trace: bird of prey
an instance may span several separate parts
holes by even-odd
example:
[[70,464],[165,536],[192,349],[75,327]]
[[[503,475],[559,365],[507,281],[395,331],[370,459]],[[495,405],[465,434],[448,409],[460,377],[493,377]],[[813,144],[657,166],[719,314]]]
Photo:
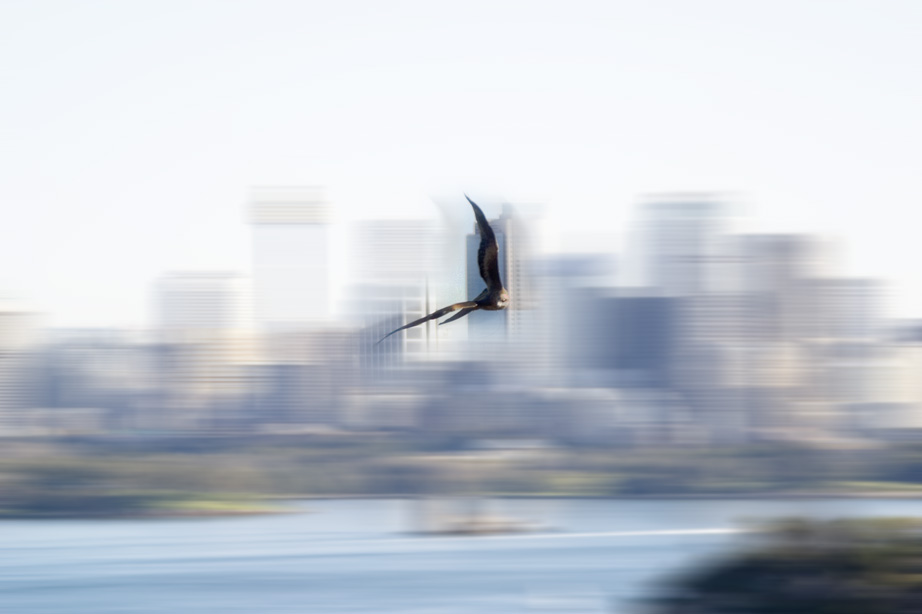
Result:
[[465,316],[476,310],[484,310],[493,311],[505,309],[509,303],[509,294],[502,284],[499,271],[498,256],[498,245],[493,231],[480,208],[466,194],[465,196],[472,207],[479,229],[481,238],[478,253],[478,264],[480,274],[487,286],[479,295],[472,300],[457,303],[440,309],[430,314],[398,328],[384,336],[378,343],[399,331],[417,326],[431,320],[439,318],[453,312],[458,312],[439,324],[446,324]]

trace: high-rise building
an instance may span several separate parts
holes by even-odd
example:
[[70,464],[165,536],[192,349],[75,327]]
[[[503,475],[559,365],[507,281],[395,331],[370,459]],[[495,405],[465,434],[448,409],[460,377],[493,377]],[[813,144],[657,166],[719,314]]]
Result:
[[[614,257],[607,255],[563,255],[543,256],[537,267],[533,286],[538,298],[540,314],[546,324],[538,334],[542,345],[539,349],[545,360],[545,367],[538,372],[543,386],[568,386],[575,376],[583,380],[593,380],[592,372],[599,374],[599,369],[612,368],[593,363],[608,351],[603,347],[611,341],[609,314],[605,306],[600,307],[613,292],[616,270]],[[603,373],[602,378],[611,381],[611,373]]]
[[735,237],[734,257],[738,271],[739,288],[744,295],[750,299],[746,322],[748,334],[755,339],[788,342],[812,334],[816,315],[816,288],[812,282],[822,270],[825,245],[814,236],[790,234],[748,234]]
[[288,188],[257,188],[251,193],[250,211],[253,245],[253,269],[256,319],[260,329],[273,331],[298,329],[315,326],[328,320],[332,312],[331,238],[330,211],[321,189],[306,187]]
[[906,398],[903,374],[909,372],[902,360],[910,358],[917,364],[910,346],[880,344],[880,335],[882,331],[880,301],[881,283],[870,279],[821,277],[804,281],[810,302],[803,319],[807,322],[804,344],[810,356],[802,396],[810,399],[829,416],[828,425],[847,435],[862,435],[865,427],[873,428],[871,416],[905,404]]
[[440,335],[446,331],[438,331],[438,322],[434,320],[402,331],[389,337],[381,343],[377,343],[389,333],[406,324],[422,317],[440,307],[432,300],[427,284],[423,280],[420,284],[372,283],[356,284],[350,287],[352,316],[362,330],[358,351],[360,365],[364,370],[377,371],[402,364],[406,360],[421,360],[438,347]]
[[651,196],[640,206],[640,223],[636,233],[639,271],[639,285],[653,288],[663,296],[689,296],[713,291],[720,287],[719,251],[727,217],[726,207],[712,196],[704,194],[668,194]]
[[815,323],[813,327],[814,334],[825,338],[842,340],[871,339],[882,332],[882,283],[878,280],[864,278],[828,277],[808,280],[814,293],[813,310]]
[[226,335],[228,331],[246,330],[252,327],[248,280],[235,273],[216,271],[191,271],[185,272],[167,273],[157,280],[155,292],[157,327],[169,342],[184,337],[214,337],[216,332]]
[[814,358],[825,350],[810,346],[809,340],[816,337],[823,327],[818,325],[826,316],[817,300],[819,284],[815,281],[825,267],[826,244],[816,237],[796,234],[747,234],[734,237],[733,259],[737,272],[740,306],[737,342],[733,349],[734,379],[741,381],[750,432],[755,439],[791,438],[805,431],[823,413],[828,394],[823,392],[822,362]]
[[249,318],[249,297],[247,280],[233,273],[213,272],[184,272],[165,275],[156,282],[156,299],[159,331],[161,336],[161,369],[167,409],[175,410],[165,415],[164,428],[212,428],[232,419],[238,419],[251,384],[246,377],[249,365],[259,360]]
[[438,346],[442,331],[438,329],[438,322],[433,321],[408,329],[390,337],[383,344],[375,345],[386,334],[441,307],[436,298],[440,280],[445,276],[441,268],[440,246],[444,242],[434,223],[421,220],[374,220],[357,224],[354,228],[352,279],[356,282],[350,287],[349,310],[353,321],[363,329],[363,342],[359,344],[360,362],[364,369],[373,371],[400,364],[405,360],[423,360]]
[[35,396],[34,361],[39,342],[38,316],[22,304],[14,301],[5,300],[0,302],[0,436],[19,434],[26,424],[28,411],[32,406]]
[[331,325],[320,328],[291,332],[266,333],[263,339],[266,359],[256,367],[259,383],[254,395],[256,414],[252,417],[265,425],[299,425],[303,427],[334,426],[340,423],[345,398],[356,386],[354,374],[357,341],[354,329]]

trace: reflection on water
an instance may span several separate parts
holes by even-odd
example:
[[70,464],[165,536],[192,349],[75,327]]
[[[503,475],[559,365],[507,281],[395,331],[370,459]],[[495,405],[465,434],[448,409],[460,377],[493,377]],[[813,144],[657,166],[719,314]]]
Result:
[[922,502],[907,500],[854,500],[790,501],[619,501],[615,500],[505,501],[492,505],[509,517],[536,519],[555,528],[554,532],[481,537],[425,537],[412,533],[416,502],[397,500],[344,500],[297,503],[304,513],[240,518],[145,521],[3,521],[3,555],[0,559],[0,590],[5,611],[27,614],[66,611],[73,614],[251,612],[267,613],[376,612],[415,613],[628,612],[631,601],[652,593],[658,578],[743,542],[747,537],[734,531],[742,520],[797,515],[817,517],[922,515]]

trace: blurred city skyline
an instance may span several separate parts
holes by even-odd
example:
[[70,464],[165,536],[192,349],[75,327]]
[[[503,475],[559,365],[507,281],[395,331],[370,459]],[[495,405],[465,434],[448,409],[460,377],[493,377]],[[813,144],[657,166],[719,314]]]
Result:
[[[9,435],[288,432],[440,433],[447,436],[536,438],[571,444],[684,445],[806,441],[840,446],[918,436],[922,392],[916,376],[922,357],[922,321],[888,318],[886,285],[879,279],[846,274],[835,243],[811,234],[739,232],[733,202],[708,194],[661,194],[644,198],[633,215],[625,251],[611,254],[542,253],[541,222],[508,203],[487,215],[497,239],[501,276],[513,299],[509,310],[475,313],[444,328],[433,320],[378,342],[389,332],[444,305],[474,296],[484,287],[477,266],[479,242],[472,218],[461,234],[421,220],[362,222],[350,244],[337,249],[330,204],[321,188],[286,188],[254,190],[248,209],[253,242],[253,276],[214,270],[163,272],[150,287],[157,317],[146,330],[46,328],[38,314],[0,304],[0,431]],[[334,308],[332,279],[344,269],[338,310]],[[340,253],[352,250],[352,263],[335,267]]]
[[917,172],[922,156],[922,85],[914,76],[922,67],[922,6],[911,2],[777,3],[761,6],[723,1],[630,3],[468,3],[461,9],[414,2],[384,8],[371,3],[222,2],[6,3],[0,8],[0,64],[6,91],[0,102],[0,192],[4,201],[4,222],[0,227],[0,296],[22,300],[54,326],[144,327],[150,322],[150,284],[165,272],[215,270],[249,273],[251,232],[245,213],[252,186],[324,185],[340,222],[393,218],[451,220],[450,229],[469,227],[462,195],[466,191],[494,217],[502,202],[538,204],[559,241],[541,250],[619,252],[638,196],[679,191],[727,193],[744,211],[753,231],[821,234],[839,238],[844,274],[886,280],[893,316],[922,315],[922,283],[915,269],[917,242],[911,215],[922,198]]
[[[0,292],[2,312],[27,314],[39,328],[119,330],[158,333],[164,331],[164,311],[176,308],[163,303],[165,284],[221,285],[221,303],[234,302],[233,325],[223,321],[219,328],[263,332],[280,326],[284,330],[377,324],[366,319],[376,310],[365,305],[367,285],[410,288],[424,300],[463,300],[478,293],[483,285],[473,259],[478,243],[473,220],[465,220],[444,201],[430,201],[441,218],[380,218],[343,221],[325,186],[261,186],[248,190],[243,215],[250,236],[241,250],[248,255],[246,264],[237,269],[214,269],[185,266],[162,270],[146,284],[144,318],[137,323],[61,324],[52,312],[42,311],[28,298]],[[592,242],[565,248],[560,234],[548,223],[543,204],[499,202],[483,205],[499,235],[501,267],[506,267],[505,224],[511,220],[527,240],[527,248],[514,256],[515,267],[526,264],[527,289],[514,292],[514,312],[543,310],[540,297],[554,291],[542,285],[555,276],[568,277],[573,288],[604,288],[643,295],[688,296],[744,291],[747,282],[727,259],[748,258],[737,250],[745,243],[762,239],[810,244],[811,256],[794,265],[806,277],[873,281],[876,300],[874,317],[878,327],[903,327],[922,320],[922,312],[901,316],[893,314],[894,291],[887,279],[854,275],[847,267],[847,246],[840,238],[808,233],[760,232],[744,214],[740,195],[700,192],[680,192],[637,195],[623,227],[616,232],[593,232],[592,220],[586,220],[585,233],[607,238],[607,249]],[[522,283],[503,268],[506,285]],[[377,313],[380,318],[405,315],[398,306],[393,314]],[[203,328],[200,324],[183,324],[184,329]],[[552,317],[562,322],[563,315],[555,310]],[[202,316],[204,322],[215,315],[209,311]],[[485,314],[476,314],[465,321],[477,320]],[[266,317],[266,309],[277,313]]]
[[[813,518],[917,514],[922,483],[922,251],[914,213],[922,202],[922,2],[847,1],[519,0],[457,3],[289,0],[0,1],[0,442],[0,519],[13,529],[7,573],[14,610],[125,611],[205,610],[406,612],[631,611],[691,592],[655,582],[688,566],[696,578],[718,551],[757,544],[751,519],[794,514]],[[466,194],[482,208],[494,232],[510,309],[386,333],[481,291],[476,226]],[[903,586],[917,587],[915,560],[897,569],[882,556],[881,533],[854,526],[881,565],[843,594],[909,604]],[[781,595],[828,594],[836,575],[796,563]],[[844,527],[785,523],[781,532],[824,544]]]

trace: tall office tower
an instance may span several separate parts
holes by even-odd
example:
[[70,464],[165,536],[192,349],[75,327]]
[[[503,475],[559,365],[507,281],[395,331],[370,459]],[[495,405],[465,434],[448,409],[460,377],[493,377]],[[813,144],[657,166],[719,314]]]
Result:
[[900,395],[894,395],[895,375],[906,370],[900,363],[913,354],[881,343],[881,283],[871,279],[826,277],[809,279],[805,281],[811,300],[806,318],[809,337],[805,344],[809,353],[809,378],[805,383],[804,396],[808,396],[816,407],[823,407],[828,416],[826,423],[847,435],[857,435],[874,420],[863,417],[898,399]]
[[615,262],[613,255],[591,255],[556,255],[543,257],[538,266],[534,287],[540,302],[540,310],[547,323],[542,336],[547,359],[547,370],[541,374],[545,386],[568,386],[572,384],[602,386],[604,379],[611,383],[611,365],[595,364],[610,349],[611,333],[608,320],[598,321],[599,312],[605,312],[602,318],[607,318],[608,314],[605,307],[598,307],[614,292]]
[[[730,239],[730,205],[709,194],[679,194],[649,195],[641,202],[633,237],[631,261],[627,265],[634,283],[642,287],[641,292],[668,300],[660,312],[645,304],[645,299],[625,297],[621,310],[626,314],[635,309],[635,324],[621,319],[621,329],[627,331],[652,323],[652,329],[668,331],[668,338],[646,349],[641,336],[620,352],[630,351],[639,354],[634,360],[653,358],[652,347],[666,348],[658,354],[656,369],[646,368],[646,374],[656,374],[656,384],[676,394],[705,438],[716,442],[741,439],[743,429],[739,415],[744,412],[727,387],[733,365],[731,346],[728,333],[737,317],[739,288],[727,265],[732,253]],[[658,316],[662,323],[650,320]]]
[[744,317],[747,303],[738,292],[719,292],[674,298],[676,318],[674,324],[676,344],[669,357],[669,378],[672,389],[679,393],[683,401],[692,411],[692,415],[705,440],[717,443],[738,443],[748,440],[750,433],[750,420],[746,397],[750,381],[744,353],[752,349],[745,336]]
[[251,195],[250,211],[253,230],[253,267],[256,321],[264,331],[294,330],[313,327],[324,323],[330,319],[332,298],[330,210],[319,187],[287,188],[256,188]]
[[[853,405],[845,412],[854,428],[862,435],[893,438],[905,441],[912,439],[918,442],[922,427],[922,380],[918,375],[922,370],[922,344],[908,340],[903,342],[876,346],[877,358],[871,365],[866,362],[860,365],[865,372],[872,371],[870,376],[875,384],[873,402]],[[859,365],[854,365],[851,370],[855,370]]]
[[155,290],[157,326],[166,340],[171,341],[204,337],[211,338],[217,334],[226,335],[233,331],[239,331],[251,328],[251,311],[249,307],[249,281],[238,274],[218,271],[191,271],[185,272],[167,273],[157,280]]
[[827,277],[807,280],[814,295],[812,314],[813,323],[811,330],[813,334],[827,339],[850,340],[870,340],[882,332],[882,297],[883,289],[880,281],[864,278]]
[[640,285],[653,288],[662,296],[690,296],[718,290],[723,281],[719,267],[720,248],[727,224],[726,206],[707,194],[668,194],[651,196],[641,204],[639,226],[635,232],[636,250],[639,256],[639,269]]
[[757,339],[776,341],[790,341],[812,335],[815,319],[815,291],[810,282],[822,272],[827,248],[818,238],[803,235],[773,234],[752,234],[736,236],[736,256],[742,293],[749,298],[749,311],[746,318],[749,334]]
[[348,327],[332,325],[308,330],[266,333],[263,340],[268,358],[258,365],[259,385],[253,396],[258,410],[258,420],[266,426],[281,425],[289,432],[292,424],[303,427],[332,426],[340,424],[346,397],[356,386],[355,365],[356,332]]
[[352,278],[355,283],[350,287],[349,309],[352,320],[362,328],[364,340],[359,349],[359,360],[364,370],[376,371],[410,361],[426,359],[454,331],[438,328],[438,323],[434,321],[400,332],[379,345],[373,344],[388,333],[441,307],[437,298],[448,275],[442,270],[444,235],[433,222],[420,220],[375,220],[356,224],[353,229]]
[[166,428],[215,428],[243,418],[240,414],[249,390],[246,374],[249,365],[257,361],[255,345],[250,326],[248,280],[232,273],[214,272],[189,272],[163,275],[156,283],[155,292],[158,326],[162,341],[162,361],[166,403],[173,411],[168,414]]
[[40,341],[37,315],[23,305],[14,301],[4,300],[0,302],[0,436],[21,434],[28,423],[28,413],[34,401],[36,383],[34,367],[36,353]]
[[811,358],[810,339],[816,336],[818,313],[813,279],[823,272],[828,247],[816,237],[786,234],[739,235],[735,239],[743,312],[740,317],[743,332],[736,355],[736,363],[742,367],[752,428],[757,438],[797,437],[804,432],[813,408],[808,403],[817,365]]

